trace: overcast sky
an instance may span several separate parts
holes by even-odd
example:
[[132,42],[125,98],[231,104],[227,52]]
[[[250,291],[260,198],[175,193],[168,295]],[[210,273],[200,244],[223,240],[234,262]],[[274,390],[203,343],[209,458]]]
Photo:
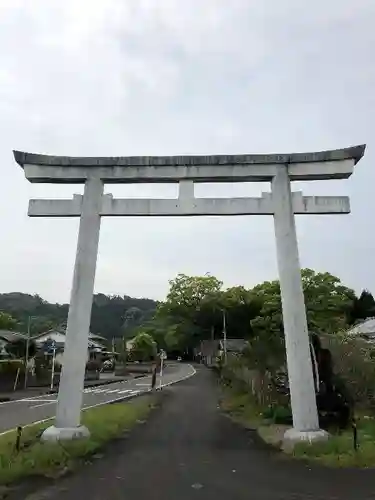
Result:
[[[334,149],[367,142],[366,154],[349,180],[294,184],[294,189],[302,188],[305,194],[351,195],[352,215],[302,216],[297,218],[301,266],[333,273],[358,291],[365,287],[375,292],[375,149],[373,145],[375,138],[375,0],[317,0],[308,3],[297,0],[65,0],[0,0],[0,148],[1,170],[0,223],[0,292],[18,291],[38,294],[50,301],[68,301],[76,247],[78,219],[28,219],[27,208],[29,197],[66,197],[83,191],[81,186],[32,185],[24,178],[22,169],[13,161],[12,149],[60,155],[142,155],[298,152]],[[103,219],[95,291],[163,299],[168,289],[168,281],[179,272],[201,275],[208,272],[222,279],[226,286],[242,284],[249,287],[277,276],[276,258],[272,217],[137,219]],[[258,195],[270,187],[266,184],[224,185],[198,185],[196,196]],[[115,196],[176,196],[177,186],[107,186]]]

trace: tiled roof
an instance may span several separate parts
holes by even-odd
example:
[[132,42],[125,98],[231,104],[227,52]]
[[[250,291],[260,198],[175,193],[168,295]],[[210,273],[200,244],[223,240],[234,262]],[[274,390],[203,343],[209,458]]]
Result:
[[21,339],[25,339],[28,337],[24,334],[19,332],[17,332],[6,330],[0,330],[0,337],[8,342],[14,342]]
[[375,318],[369,318],[364,321],[363,322],[356,325],[348,331],[349,334],[358,335],[368,335],[375,334]]

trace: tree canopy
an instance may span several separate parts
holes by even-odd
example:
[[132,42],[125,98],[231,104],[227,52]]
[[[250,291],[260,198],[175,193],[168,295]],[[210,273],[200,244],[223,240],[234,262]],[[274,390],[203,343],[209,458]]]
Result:
[[133,340],[133,344],[129,354],[130,359],[134,361],[147,361],[155,359],[157,352],[157,347],[156,343],[153,339],[149,334],[144,332],[140,332],[135,336]]
[[[170,288],[165,301],[158,303],[150,299],[138,299],[127,296],[96,294],[93,299],[91,323],[90,330],[107,338],[131,338],[140,332],[151,336],[159,348],[174,354],[191,353],[194,348],[199,348],[201,341],[222,338],[225,323],[228,338],[243,338],[255,343],[266,339],[276,353],[283,345],[283,324],[279,280],[266,281],[250,289],[240,285],[225,289],[221,280],[211,275],[193,276],[178,274],[170,283]],[[336,277],[327,272],[319,272],[304,268],[301,272],[309,331],[333,333],[346,328],[356,321],[375,315],[375,301],[370,292],[364,289],[359,298]],[[28,317],[32,316],[31,327],[32,335],[67,323],[68,304],[51,304],[39,296],[19,293],[0,294],[0,328],[27,332]],[[265,352],[258,346],[258,353]]]
[[356,297],[354,300],[353,307],[351,311],[350,319],[352,323],[363,320],[370,317],[375,317],[375,301],[373,295],[367,290],[363,290],[359,298]]
[[[265,363],[273,363],[270,357],[284,352],[283,324],[281,303],[280,284],[278,280],[264,282],[250,289],[240,286],[223,289],[223,283],[214,276],[188,276],[180,273],[175,279],[170,281],[170,289],[165,301],[158,306],[155,316],[144,328],[155,340],[159,347],[175,352],[187,352],[198,346],[202,340],[222,338],[225,317],[228,338],[244,338],[248,340],[259,357],[263,356]],[[327,272],[317,272],[311,269],[302,269],[301,274],[309,331],[331,333],[347,328],[351,322],[356,297],[354,291],[341,283],[340,279]],[[267,350],[261,343],[267,341]]]
[[[95,294],[93,300],[90,330],[94,333],[99,334],[107,338],[131,337],[137,328],[151,318],[156,310],[157,302],[150,299],[139,299],[126,296],[109,296],[102,294]],[[5,313],[11,316],[14,321],[10,323],[0,318],[0,329],[16,330],[23,333],[27,333],[29,316],[31,317],[30,326],[31,334],[35,335],[51,329],[66,325],[69,306],[65,304],[56,304],[50,303],[37,295],[32,295],[15,292],[11,293],[0,294],[0,315]]]
[[3,312],[0,311],[0,330],[15,330],[17,326],[17,320],[10,315],[10,314]]

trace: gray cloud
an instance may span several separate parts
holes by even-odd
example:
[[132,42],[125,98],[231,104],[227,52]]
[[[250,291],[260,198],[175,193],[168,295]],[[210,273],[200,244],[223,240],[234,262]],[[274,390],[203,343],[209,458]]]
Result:
[[[293,186],[307,194],[351,194],[352,212],[351,216],[299,217],[297,222],[302,265],[333,272],[359,291],[363,286],[375,290],[375,270],[372,264],[375,244],[371,220],[375,205],[372,187],[374,182],[372,132],[374,127],[375,95],[375,72],[371,57],[375,47],[375,4],[370,0],[359,0],[355,8],[350,0],[317,1],[307,6],[296,0],[282,2],[238,0],[188,0],[87,1],[3,0],[0,5],[0,152],[2,164],[0,291],[37,292],[51,300],[68,300],[77,234],[77,220],[30,220],[26,216],[28,197],[61,197],[82,191],[80,186],[29,185],[12,159],[12,148],[53,154],[98,155],[269,152],[283,152],[328,149],[366,142],[369,146],[352,179],[344,182],[304,183]],[[178,272],[215,274],[229,285],[243,283],[248,286],[277,276],[272,218],[263,217],[192,219],[128,219],[103,221],[96,285],[96,289],[108,293],[123,293],[163,298],[169,280]],[[198,196],[256,195],[270,186],[253,185],[196,186]],[[106,189],[118,196],[175,196],[176,186],[121,186]]]

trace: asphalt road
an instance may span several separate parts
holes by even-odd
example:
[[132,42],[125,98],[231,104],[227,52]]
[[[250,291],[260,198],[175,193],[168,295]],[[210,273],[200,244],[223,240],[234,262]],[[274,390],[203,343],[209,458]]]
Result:
[[196,375],[165,390],[166,396],[160,408],[152,414],[145,425],[138,425],[126,436],[116,441],[102,451],[102,456],[68,476],[53,483],[45,489],[27,496],[20,492],[21,500],[70,500],[82,498],[93,500],[220,500],[375,500],[374,469],[362,470],[349,469],[343,470],[326,468],[289,458],[261,442],[254,431],[242,428],[223,415],[218,407],[219,392],[216,379],[210,371],[198,366]]
[[[57,394],[43,395],[12,401],[0,403],[0,435],[8,430],[18,426],[22,426],[54,417],[56,410]],[[130,397],[149,391],[151,386],[151,376],[145,376],[145,377],[112,383],[107,385],[89,388],[84,389],[82,409],[87,409],[95,406]],[[177,363],[167,366],[163,373],[162,382],[162,386],[169,385],[184,379],[188,377],[195,372],[194,368],[190,365]],[[156,388],[160,386],[160,379],[158,375]]]

